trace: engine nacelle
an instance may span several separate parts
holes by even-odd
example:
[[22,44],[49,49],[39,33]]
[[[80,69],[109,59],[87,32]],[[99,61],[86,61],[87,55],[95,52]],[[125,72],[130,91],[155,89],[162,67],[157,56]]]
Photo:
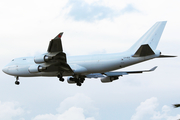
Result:
[[40,56],[35,56],[34,58],[34,62],[38,64],[42,63],[47,62],[50,60],[54,59],[53,58],[52,56],[42,55],[38,55]]
[[72,77],[68,77],[67,80],[67,81],[69,84],[73,84],[76,83],[75,80],[76,79]]
[[47,68],[40,65],[31,65],[28,70],[30,73],[35,73],[42,72],[47,69]]
[[118,79],[118,77],[117,76],[114,76],[110,77],[105,77],[101,79],[102,84],[103,83],[106,83],[111,82]]

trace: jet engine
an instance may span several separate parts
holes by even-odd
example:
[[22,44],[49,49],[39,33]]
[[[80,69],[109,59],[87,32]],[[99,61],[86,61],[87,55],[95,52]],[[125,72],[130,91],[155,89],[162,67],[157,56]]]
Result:
[[54,59],[53,58],[52,56],[42,55],[38,55],[40,56],[35,56],[34,58],[34,62],[38,64],[42,63],[47,62],[50,60]]
[[109,77],[105,77],[101,79],[101,82],[104,83],[111,82],[118,79],[118,76],[113,76]]
[[75,80],[76,79],[72,77],[68,77],[67,80],[67,81],[69,84],[73,84],[76,83]]
[[30,73],[35,73],[42,72],[47,69],[47,68],[40,65],[31,65],[28,70]]

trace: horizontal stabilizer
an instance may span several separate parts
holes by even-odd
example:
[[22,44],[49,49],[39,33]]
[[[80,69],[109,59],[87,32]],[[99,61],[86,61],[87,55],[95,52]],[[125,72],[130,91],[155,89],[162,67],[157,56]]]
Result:
[[133,56],[134,57],[141,57],[155,54],[148,44],[144,44],[143,46],[142,44]]
[[176,57],[178,56],[166,55],[161,55],[157,58],[161,58],[170,57]]

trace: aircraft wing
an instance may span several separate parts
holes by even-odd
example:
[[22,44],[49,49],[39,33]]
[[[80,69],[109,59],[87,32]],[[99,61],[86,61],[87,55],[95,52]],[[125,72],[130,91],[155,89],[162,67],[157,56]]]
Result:
[[133,71],[126,71],[122,72],[124,71],[120,72],[108,72],[104,73],[105,75],[110,77],[113,76],[121,76],[125,75],[138,73],[149,72],[153,71],[158,67],[156,66],[151,69],[149,70]]
[[58,34],[55,38],[50,41],[49,46],[47,51],[50,52],[63,52],[62,44],[61,39],[61,38],[63,34],[63,32],[62,32]]
[[52,57],[52,61],[51,59],[49,62],[50,65],[48,66],[46,71],[48,72],[53,71],[57,71],[72,72],[73,74],[73,71],[69,65],[67,64],[67,60],[66,55],[63,51],[62,42],[61,43],[61,38],[63,34],[63,32],[62,32],[58,34],[55,38],[50,41],[49,46],[47,52],[48,50],[48,55]]
[[99,73],[94,73],[86,75],[86,78],[101,78],[105,77],[103,74]]
[[117,77],[125,75],[138,73],[149,72],[153,71],[158,67],[156,66],[151,69],[149,70],[132,71],[127,71],[113,72],[98,73],[90,74],[86,75],[87,78],[95,78],[102,77],[100,78],[107,77]]

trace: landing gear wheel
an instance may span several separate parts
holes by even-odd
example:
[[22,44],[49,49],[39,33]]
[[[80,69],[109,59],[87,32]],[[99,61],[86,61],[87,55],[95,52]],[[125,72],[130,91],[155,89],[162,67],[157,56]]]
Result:
[[15,84],[18,85],[21,83],[19,81],[15,81]]
[[21,83],[17,80],[19,80],[19,76],[16,76],[16,79],[15,84],[18,85]]
[[86,79],[82,78],[80,79],[80,83],[84,83],[84,80]]
[[79,82],[75,83],[78,85],[76,86],[80,86],[83,85]]
[[64,78],[59,78],[59,82],[60,81],[64,82]]
[[58,80],[63,82],[64,80],[63,75],[62,77],[62,73],[60,73],[56,76],[60,79]]

